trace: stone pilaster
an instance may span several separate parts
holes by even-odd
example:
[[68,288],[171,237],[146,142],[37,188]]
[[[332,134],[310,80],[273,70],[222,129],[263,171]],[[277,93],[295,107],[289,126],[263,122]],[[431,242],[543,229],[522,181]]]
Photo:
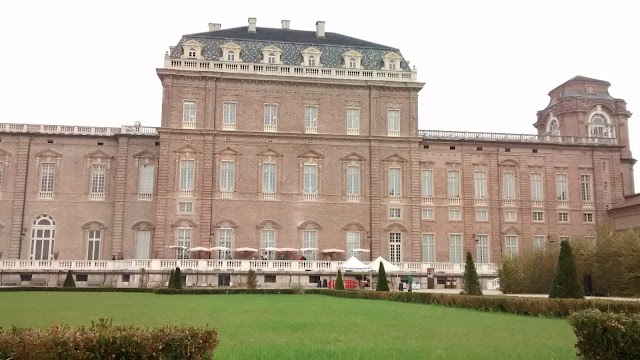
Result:
[[[21,136],[19,141],[15,173],[16,175],[15,190],[13,195],[12,218],[10,233],[8,259],[16,259],[20,258],[21,248],[21,244],[28,244],[29,235],[27,230],[23,236],[23,228],[27,228],[31,225],[24,222],[23,216],[27,189],[28,171],[31,141],[31,137]],[[36,167],[33,171],[37,171]]]
[[112,237],[112,255],[119,255],[123,250],[122,244],[123,240],[123,235],[125,212],[126,186],[127,174],[127,165],[128,161],[127,156],[128,154],[129,136],[118,136],[118,147],[116,163],[116,170],[113,218],[114,220],[114,225]]

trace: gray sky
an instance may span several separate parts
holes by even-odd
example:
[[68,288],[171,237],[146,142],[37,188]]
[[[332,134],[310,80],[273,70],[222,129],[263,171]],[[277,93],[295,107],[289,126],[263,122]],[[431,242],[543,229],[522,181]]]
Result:
[[[280,27],[280,19],[291,20],[291,29],[314,30],[316,20],[326,20],[326,30],[399,48],[411,65],[417,67],[419,80],[427,84],[420,94],[419,128],[493,132],[532,133],[537,111],[546,107],[550,90],[577,74],[609,81],[611,96],[626,99],[630,111],[640,112],[640,43],[638,39],[640,6],[631,1],[607,0],[474,1],[372,2],[326,0],[317,3],[296,1],[164,1],[47,1],[5,1],[0,7],[0,40],[5,52],[1,55],[0,122],[118,126],[139,121],[148,126],[160,126],[161,86],[154,69],[162,66],[164,52],[184,34],[207,31],[208,22],[220,22],[223,28],[246,26],[248,17],[257,17],[257,27]],[[637,114],[630,121],[632,152],[640,159],[640,121]],[[636,190],[640,192],[640,175],[636,175]]]

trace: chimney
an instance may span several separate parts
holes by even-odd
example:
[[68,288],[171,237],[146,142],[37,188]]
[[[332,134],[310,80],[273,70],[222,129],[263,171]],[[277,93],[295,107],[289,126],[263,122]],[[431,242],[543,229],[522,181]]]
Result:
[[208,24],[209,30],[209,32],[213,32],[218,31],[221,29],[221,24],[219,23],[210,23]]
[[256,18],[251,17],[253,18],[248,18],[248,32],[251,33],[256,33]]
[[289,30],[290,28],[290,20],[283,20],[281,21],[282,27],[282,29],[285,30]]
[[316,24],[316,37],[320,38],[324,38],[325,36],[325,21],[317,21]]

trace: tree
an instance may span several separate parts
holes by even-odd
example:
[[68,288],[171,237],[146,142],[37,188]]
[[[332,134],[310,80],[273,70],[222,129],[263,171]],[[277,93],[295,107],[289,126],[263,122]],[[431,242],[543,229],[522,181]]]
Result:
[[247,288],[252,289],[258,288],[257,287],[257,277],[256,272],[252,269],[251,268],[248,272],[247,277]]
[[337,276],[335,284],[335,290],[345,290],[345,288],[342,276],[341,270],[338,270]]
[[557,264],[555,276],[551,287],[549,297],[552,298],[573,298],[580,299],[584,298],[584,294],[583,289],[578,278],[577,270],[574,256],[569,242],[565,240],[561,242],[561,246]]
[[71,270],[68,270],[65,280],[63,284],[63,288],[75,288],[76,286]]
[[386,274],[384,267],[384,263],[380,262],[376,287],[376,291],[389,291],[389,287]]
[[464,294],[471,295],[483,295],[477,272],[475,267],[471,253],[467,252],[466,262],[465,269],[463,277],[463,282],[462,286]]
[[175,270],[171,268],[170,275],[167,288],[175,288]]
[[182,278],[181,271],[179,267],[177,267],[175,271],[174,278],[175,276],[174,284],[174,288],[177,289],[182,289]]

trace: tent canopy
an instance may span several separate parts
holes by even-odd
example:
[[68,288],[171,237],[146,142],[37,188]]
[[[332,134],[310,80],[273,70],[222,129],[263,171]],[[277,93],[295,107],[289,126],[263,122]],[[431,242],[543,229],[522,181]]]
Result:
[[386,260],[380,256],[373,261],[369,264],[371,270],[378,272],[379,268],[379,264],[382,262],[384,265],[385,273],[396,272],[400,270],[396,265],[394,265]]
[[370,267],[364,264],[355,257],[353,256],[341,264],[340,267],[345,270],[354,271],[367,271],[371,270]]

